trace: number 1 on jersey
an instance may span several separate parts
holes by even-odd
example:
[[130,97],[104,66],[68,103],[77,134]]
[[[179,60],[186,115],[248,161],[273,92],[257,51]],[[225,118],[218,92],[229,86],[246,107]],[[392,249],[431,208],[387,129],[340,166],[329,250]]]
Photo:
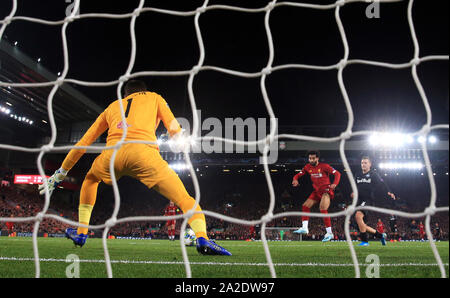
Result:
[[125,118],[128,118],[131,107],[131,106],[133,99],[134,98],[132,98],[128,99],[128,101],[127,108],[125,114]]

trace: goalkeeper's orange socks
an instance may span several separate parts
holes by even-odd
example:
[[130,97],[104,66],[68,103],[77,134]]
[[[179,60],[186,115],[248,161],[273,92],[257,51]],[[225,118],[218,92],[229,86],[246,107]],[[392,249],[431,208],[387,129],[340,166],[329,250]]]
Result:
[[[195,213],[188,221],[188,223],[192,229],[194,231],[197,238],[203,237],[207,240],[209,240],[208,235],[207,237],[206,221],[205,217],[203,213]],[[186,213],[193,208],[195,204],[195,200],[191,197],[189,197],[179,202],[175,202],[178,206],[183,212],[184,214]],[[201,207],[197,206],[195,210],[198,211],[202,211]]]
[[[89,225],[90,219],[94,205],[84,204],[80,204],[79,207],[79,222],[80,224]],[[83,234],[87,235],[88,233],[88,228],[80,227],[78,227],[77,232],[79,234]]]
[[194,231],[197,238],[203,237],[204,238],[207,240],[209,240],[206,229],[206,223],[205,219],[198,218],[193,220],[189,223],[189,224],[193,231]]
[[[96,201],[97,192],[98,186],[100,181],[92,175],[89,172],[83,182],[82,187],[80,193],[79,218],[79,224],[89,225],[92,212],[94,206]],[[78,234],[83,234],[88,235],[88,228],[80,227],[76,230]]]

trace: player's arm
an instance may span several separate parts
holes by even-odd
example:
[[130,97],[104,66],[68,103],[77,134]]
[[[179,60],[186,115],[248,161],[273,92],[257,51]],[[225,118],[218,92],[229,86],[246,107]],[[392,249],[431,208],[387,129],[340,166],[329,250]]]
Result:
[[[62,164],[61,168],[56,171],[48,180],[48,185],[50,196],[53,191],[64,179],[67,174],[84,154],[86,151],[86,149],[79,149],[73,148],[68,154]],[[105,115],[104,111],[91,126],[81,139],[74,147],[82,147],[89,146],[108,129],[108,126]],[[41,184],[38,189],[42,196],[45,192],[45,185]]]
[[160,96],[158,96],[158,119],[157,126],[161,120],[162,121],[169,134],[171,138],[175,136],[182,131],[180,124],[179,124],[168,105],[166,101]]
[[332,175],[334,176],[334,180],[332,184],[329,186],[333,189],[334,189],[339,185],[341,177],[341,173],[329,165],[327,167],[327,172]]
[[375,184],[377,185],[377,188],[381,188],[383,195],[385,195],[387,194],[391,199],[396,200],[396,196],[384,180],[380,177],[378,173],[374,171],[374,175],[373,176],[375,180]]
[[[108,128],[108,124],[106,120],[105,112],[103,112],[91,126],[88,130],[80,140],[75,146],[80,147],[89,146],[103,134]],[[83,156],[87,149],[77,149],[73,148],[68,154],[63,162],[62,167],[66,172],[70,171],[73,167],[79,160]]]
[[293,177],[292,185],[295,187],[297,187],[299,184],[298,180],[303,176],[305,175],[306,171],[306,170],[304,167],[300,172]]

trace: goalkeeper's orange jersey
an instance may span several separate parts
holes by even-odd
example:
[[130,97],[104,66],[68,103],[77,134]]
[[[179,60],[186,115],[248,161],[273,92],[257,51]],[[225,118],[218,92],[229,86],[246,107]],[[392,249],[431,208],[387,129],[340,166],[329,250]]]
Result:
[[[157,138],[155,132],[161,120],[171,136],[181,131],[181,127],[171,111],[166,101],[158,94],[151,92],[139,92],[122,99],[123,108],[126,119],[127,133],[125,141],[136,140],[156,142]],[[101,113],[95,122],[75,146],[89,146],[108,129],[107,146],[112,146],[122,139],[124,124],[120,109],[120,105],[119,100],[115,100],[103,113]],[[69,171],[76,163],[86,151],[85,149],[74,149],[69,152],[61,167]],[[154,148],[159,146],[151,144]]]

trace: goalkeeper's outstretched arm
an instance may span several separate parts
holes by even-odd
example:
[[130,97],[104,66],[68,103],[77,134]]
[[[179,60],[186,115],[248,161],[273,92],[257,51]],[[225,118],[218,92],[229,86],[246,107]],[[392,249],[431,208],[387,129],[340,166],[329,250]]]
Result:
[[[89,146],[103,134],[108,128],[108,124],[105,115],[104,111],[91,126],[88,130],[80,140],[75,146],[78,147]],[[62,169],[69,172],[72,168],[84,154],[86,151],[86,149],[77,149],[73,148],[68,154],[62,164]]]
[[[53,191],[65,178],[67,174],[84,154],[86,151],[86,149],[79,149],[73,148],[68,154],[62,164],[61,168],[56,171],[48,180],[48,185],[50,196]],[[81,139],[75,146],[80,147],[89,146],[108,129],[108,124],[106,119],[104,111],[91,126]],[[43,183],[38,189],[42,196],[45,192],[45,187]]]
[[157,112],[158,119],[157,126],[158,126],[160,121],[162,121],[164,125],[167,130],[170,137],[172,138],[179,134],[182,130],[182,129],[179,123],[176,119],[164,98],[160,96],[158,96],[158,114]]

